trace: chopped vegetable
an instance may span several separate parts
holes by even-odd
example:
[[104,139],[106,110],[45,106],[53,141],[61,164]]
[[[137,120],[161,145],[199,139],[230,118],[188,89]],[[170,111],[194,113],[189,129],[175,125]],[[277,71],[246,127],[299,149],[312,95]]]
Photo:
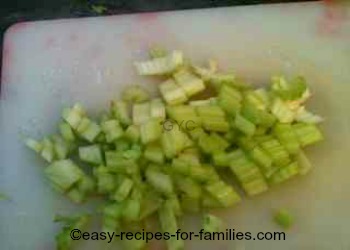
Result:
[[215,232],[219,232],[223,230],[223,223],[221,219],[215,216],[210,214],[207,214],[203,216],[202,223],[202,227],[204,230],[204,232],[214,233]]
[[284,209],[280,209],[275,213],[274,218],[275,222],[280,226],[285,229],[289,229],[293,224],[294,223],[294,219],[293,217],[288,210]]
[[[95,119],[91,119],[80,102],[63,110],[58,133],[36,140],[28,138],[23,142],[49,164],[44,171],[54,190],[76,203],[83,203],[97,194],[101,197],[102,232],[139,232],[157,214],[161,231],[177,234],[178,220],[187,213],[199,213],[208,209],[232,207],[242,201],[239,193],[231,184],[224,182],[231,179],[249,196],[258,195],[294,177],[308,173],[313,168],[305,153],[305,147],[323,140],[323,136],[317,124],[324,119],[306,109],[306,102],[312,94],[304,78],[296,77],[289,80],[282,76],[272,77],[270,88],[256,88],[232,74],[218,71],[217,62],[212,59],[205,68],[194,65],[179,51],[168,52],[156,47],[149,51],[150,60],[135,63],[136,69],[140,75],[161,76],[158,87],[159,97],[151,98],[147,85],[132,85],[124,90],[120,99],[110,101],[110,107]],[[76,217],[57,216],[56,220],[65,223],[63,230],[57,237],[57,249],[67,250],[72,247],[69,233],[72,228],[82,228],[87,222],[88,216],[83,215]],[[222,228],[222,221],[208,212],[203,219],[204,232],[219,232]],[[284,210],[279,210],[275,219],[282,227],[287,228],[292,224],[291,216]],[[145,249],[146,240],[123,241],[123,249]],[[184,242],[173,237],[167,243],[168,249],[184,249]],[[86,173],[80,168],[79,163],[86,169]]]

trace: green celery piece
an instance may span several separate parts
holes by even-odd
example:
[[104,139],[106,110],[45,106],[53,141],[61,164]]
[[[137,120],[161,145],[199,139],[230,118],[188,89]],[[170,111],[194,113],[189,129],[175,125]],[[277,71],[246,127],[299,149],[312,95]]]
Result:
[[173,184],[170,176],[159,171],[156,167],[153,166],[149,166],[146,171],[145,174],[148,183],[155,188],[158,192],[168,195],[172,194],[174,190],[173,188]]
[[255,124],[246,119],[242,116],[238,114],[236,114],[234,122],[235,128],[236,128],[243,133],[248,136],[250,136],[254,135],[256,128]]
[[201,92],[205,89],[205,86],[203,80],[197,77],[186,69],[182,69],[175,73],[174,74],[173,76],[176,82],[185,92],[188,97],[190,97]]
[[251,103],[245,100],[242,109],[242,114],[246,119],[250,121],[256,125],[260,125],[264,127],[270,127],[275,123],[276,119],[273,115],[264,110],[260,110],[258,107]]
[[103,208],[103,216],[106,217],[110,218],[117,219],[121,218],[123,213],[124,208],[123,203],[120,203],[115,202],[111,203],[107,203]]
[[290,164],[278,169],[276,172],[271,175],[271,176],[268,180],[270,184],[278,184],[288,180],[289,179],[290,179],[296,175],[299,174],[299,166],[297,162],[292,162]]
[[130,149],[124,151],[123,153],[123,157],[127,159],[136,160],[138,160],[142,155],[142,147],[138,144],[133,144]]
[[159,85],[159,90],[163,98],[168,105],[178,105],[183,103],[187,101],[188,99],[186,95],[186,92],[179,86],[176,83],[173,79],[168,79],[168,80]]
[[[183,125],[183,123],[187,124],[189,122],[193,123],[187,125],[191,125],[196,127],[200,126],[200,120],[196,113],[195,109],[193,106],[187,105],[180,105],[176,106],[168,106],[166,109],[167,113],[170,118],[175,120],[179,126]],[[168,121],[171,122],[171,121],[172,120]]]
[[141,141],[143,144],[147,144],[155,141],[159,139],[162,133],[162,128],[159,120],[157,119],[151,119],[141,125],[140,127],[140,131]]
[[247,102],[255,107],[259,110],[263,110],[264,112],[267,108],[268,104],[267,98],[268,98],[267,94],[268,95],[266,91],[264,93],[264,89],[260,89],[260,92],[257,92],[257,90],[252,91],[246,91],[244,96],[246,101]]
[[229,130],[229,125],[228,121],[224,118],[220,117],[212,117],[208,116],[206,117],[202,116],[201,118],[201,122],[204,129],[208,131],[219,132],[228,132]]
[[99,165],[103,164],[103,161],[101,149],[99,145],[96,144],[92,145],[83,147],[79,147],[79,158],[84,162],[89,163],[95,165]]
[[95,168],[93,173],[97,180],[97,186],[98,192],[103,194],[112,192],[115,188],[115,178],[113,174],[111,173],[110,172],[108,168],[102,165],[97,168]]
[[205,214],[202,219],[202,227],[204,230],[204,232],[214,233],[215,232],[219,232],[223,230],[223,221],[219,218],[218,217],[211,214]]
[[194,180],[192,178],[179,175],[175,176],[177,177],[173,177],[174,182],[177,190],[182,193],[191,198],[198,199],[200,198],[202,193],[202,189],[200,184]]
[[137,143],[139,141],[140,135],[140,130],[139,126],[135,125],[130,125],[125,131],[124,136],[126,139],[134,143]]
[[[232,159],[230,167],[232,171],[240,182],[244,190],[248,195],[252,196],[263,192],[268,189],[267,185],[259,169],[246,155],[242,150],[238,149],[232,153]],[[252,183],[258,183],[258,186]]]
[[70,189],[67,193],[66,191],[66,196],[73,202],[79,204],[83,203],[86,199],[86,194],[83,192],[82,192],[75,188]]
[[277,118],[279,122],[284,123],[292,123],[295,118],[296,114],[297,113],[292,110],[289,107],[284,101],[279,98],[275,98],[272,104],[271,109],[272,114]]
[[217,198],[210,194],[208,191],[204,190],[202,193],[201,207],[202,206],[204,208],[210,208],[208,209],[217,208],[222,208],[224,207]]
[[54,147],[53,141],[48,138],[44,138],[42,142],[43,148],[41,151],[41,155],[46,161],[51,163],[56,157]]
[[182,211],[180,202],[176,194],[173,194],[168,197],[167,198],[164,202],[165,204],[168,203],[166,206],[168,206],[172,208],[174,212],[175,216],[179,217],[180,216],[183,214]]
[[100,126],[96,123],[90,120],[87,121],[89,121],[87,127],[83,127],[85,128],[81,131],[79,131],[79,126],[78,129],[77,129],[80,136],[85,139],[89,142],[93,142],[98,135],[100,134],[101,130]]
[[95,186],[96,188],[95,181],[91,176],[86,175],[78,182],[77,187],[77,189],[81,192],[85,194],[90,194],[95,191]]
[[155,58],[159,58],[166,57],[168,54],[167,50],[164,49],[164,48],[157,46],[152,46],[154,47],[150,48],[149,53],[150,58],[154,59]]
[[122,212],[122,216],[124,220],[129,221],[139,221],[140,215],[141,204],[139,200],[135,199],[129,199],[125,201],[124,202],[124,207]]
[[75,136],[73,131],[69,124],[65,122],[61,122],[59,125],[59,128],[61,136],[66,140],[66,141],[71,142],[75,141]]
[[220,117],[225,118],[225,112],[219,106],[215,106],[214,105],[210,106],[197,106],[196,109],[197,114],[201,117]]
[[124,138],[122,138],[118,139],[115,143],[115,147],[116,151],[121,152],[128,150],[129,150],[131,145],[129,141]]
[[181,196],[180,202],[181,204],[181,209],[187,213],[192,213],[196,214],[200,212],[201,210],[201,206],[200,208],[201,203],[199,198],[196,198],[185,195]]
[[102,130],[104,133],[105,134],[107,143],[110,143],[114,142],[118,139],[123,135],[123,130],[118,120],[108,120],[103,122],[102,122],[101,126]]
[[310,112],[306,110],[304,106],[300,106],[297,110],[295,120],[298,122],[302,122],[306,123],[315,124],[322,122],[324,119],[321,117]]
[[36,153],[40,153],[43,149],[43,143],[42,143],[30,138],[26,138],[28,139],[25,139],[25,145],[29,148],[35,151]]
[[314,144],[324,139],[322,134],[316,125],[313,124],[297,123],[293,125],[293,129],[301,146],[303,147]]
[[218,200],[223,207],[229,207],[241,201],[241,199],[237,192],[232,187],[228,185],[222,181],[217,181],[219,182],[214,182],[209,184],[205,186],[205,189],[214,197]]
[[292,226],[294,222],[294,218],[287,209],[280,209],[275,213],[274,218],[275,222],[284,229],[288,229]]
[[124,90],[122,94],[123,98],[123,101],[133,103],[141,103],[149,100],[150,99],[150,95],[148,91],[144,88],[138,85],[133,85],[129,86]]
[[165,106],[163,102],[160,98],[154,98],[156,99],[152,99],[150,103],[150,114],[151,118],[156,118],[160,120],[161,121],[165,120],[166,116],[166,110]]
[[148,61],[140,62],[136,62],[134,63],[137,71],[139,75],[163,75],[171,73],[174,71],[184,63],[183,54],[181,51],[172,51],[172,52],[163,57],[154,58],[154,59]]
[[221,108],[225,110],[228,114],[234,116],[240,110],[241,106],[242,96],[240,92],[234,88],[231,87],[226,85],[222,85],[220,89],[218,98],[218,102]]
[[82,120],[86,114],[82,106],[78,103],[71,108],[65,108],[63,111],[62,116],[65,121],[74,129],[77,129]]
[[172,170],[176,173],[177,173],[185,175],[189,175],[190,173],[190,167],[191,167],[189,162],[185,160],[178,157],[179,158],[174,158],[172,161],[172,166],[171,164]]
[[265,176],[269,176],[269,175],[274,168],[272,159],[261,147],[257,146],[248,153],[251,158],[261,169],[261,170]]
[[190,146],[189,143],[191,141],[186,134],[179,129],[178,128],[174,128],[171,130],[163,131],[162,135],[161,136],[161,144],[163,149],[164,155],[165,153],[166,158],[173,158],[181,152],[181,151]]
[[132,123],[129,111],[129,108],[127,103],[123,101],[112,101],[111,104],[111,110],[114,117],[118,120],[119,120],[122,125],[127,126],[131,124]]
[[306,174],[312,169],[312,165],[311,163],[304,152],[301,149],[296,156],[296,159],[298,163],[299,167],[299,172],[301,175],[305,175]]
[[196,141],[202,136],[206,134],[203,129],[204,128],[199,127],[196,127],[196,128],[190,131],[188,131],[189,134],[191,138],[192,139]]
[[57,135],[54,135],[52,138],[55,155],[56,155],[57,159],[61,160],[67,158],[68,155],[70,150],[70,146],[67,141],[66,141],[61,137]]
[[49,180],[56,185],[64,190],[67,190],[80,180],[85,175],[83,171],[75,164],[70,160],[59,160],[61,161],[56,161],[51,164],[45,169],[45,173]]
[[134,104],[132,108],[133,124],[136,125],[141,125],[146,122],[150,119],[150,103],[148,102],[144,102],[146,103],[142,103]]
[[230,159],[231,161],[229,154],[225,152],[221,151],[217,151],[212,155],[213,161],[215,166],[222,167],[228,167],[230,164]]
[[123,180],[117,189],[115,193],[114,193],[112,198],[117,201],[120,202],[124,201],[128,196],[130,194],[131,190],[132,189],[134,184],[132,180],[128,178],[124,178]]
[[162,149],[159,145],[155,144],[152,144],[147,146],[144,152],[144,158],[154,163],[161,164],[163,164],[165,159],[164,160],[164,155],[162,151]]
[[258,142],[252,138],[250,137],[244,136],[240,136],[238,139],[238,145],[244,150],[248,151],[248,152],[252,150],[258,146]]
[[197,166],[192,166],[190,169],[190,177],[197,181],[201,182],[202,183],[206,183],[212,181],[216,181],[220,178],[219,177],[217,173],[213,167],[209,165],[203,165],[205,164]]
[[199,106],[200,106],[217,105],[218,103],[218,98],[216,97],[209,97],[211,98],[201,100],[197,100],[189,101],[189,105],[194,107]]
[[200,137],[198,141],[198,146],[207,154],[212,154],[219,151],[223,151],[229,147],[229,143],[222,137],[219,135],[215,133],[211,133],[210,135],[204,134],[201,136]]
[[84,230],[87,226],[90,220],[90,216],[88,215],[80,215],[82,216],[69,218],[60,216],[56,216],[55,221],[56,222],[64,223],[62,230],[57,234],[55,238],[56,242],[56,249],[59,250],[67,250],[71,249],[74,241],[72,239],[70,235],[70,234],[73,229],[77,229]]
[[287,151],[286,150],[279,141],[271,136],[267,136],[265,141],[260,143],[261,148],[272,158],[273,162],[277,167],[281,167],[286,165],[290,163],[292,161],[291,160]]
[[140,220],[142,220],[146,218],[154,213],[159,209],[163,202],[162,198],[151,188],[147,186],[143,191],[141,199],[141,203]]
[[300,147],[297,136],[296,135],[292,127],[292,125],[288,124],[283,124],[279,123],[274,126],[273,132],[280,142],[285,148],[288,152],[290,154],[295,154],[299,152]]
[[137,172],[138,167],[134,159],[129,159],[124,156],[124,152],[107,151],[105,154],[106,164],[107,166],[110,171],[119,174],[126,174],[131,175]]
[[121,224],[119,220],[112,217],[107,216],[103,216],[105,217],[102,217],[102,227],[101,231],[109,233],[108,232],[112,233],[114,232],[121,227]]
[[[175,214],[170,204],[168,203],[164,203],[160,208],[158,211],[158,216],[160,225],[162,232],[168,232],[171,234],[175,234],[178,229],[178,227]],[[175,238],[171,237],[170,240],[166,241],[169,250],[180,250],[184,249],[184,243],[182,240],[178,240]]]

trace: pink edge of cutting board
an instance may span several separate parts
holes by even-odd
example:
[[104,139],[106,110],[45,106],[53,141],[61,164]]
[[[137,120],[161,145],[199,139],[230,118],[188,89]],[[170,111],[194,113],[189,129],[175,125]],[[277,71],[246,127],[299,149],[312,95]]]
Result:
[[[0,241],[4,249],[53,249],[54,236],[58,228],[52,224],[52,214],[73,212],[76,208],[51,190],[42,173],[43,162],[23,146],[18,135],[22,134],[40,138],[43,134],[54,133],[61,108],[78,100],[82,102],[93,115],[97,114],[107,106],[109,101],[119,95],[121,88],[127,84],[134,83],[150,84],[150,90],[158,80],[138,77],[132,65],[133,61],[145,58],[147,48],[154,43],[181,50],[197,63],[204,63],[207,58],[217,59],[222,70],[234,69],[237,74],[255,83],[266,83],[271,74],[282,73],[289,75],[301,74],[306,76],[311,85],[314,96],[310,104],[314,111],[326,117],[326,123],[322,125],[327,141],[309,150],[315,169],[310,175],[298,178],[254,199],[246,199],[238,206],[229,210],[215,212],[223,217],[227,227],[243,232],[276,231],[282,230],[270,221],[272,209],[286,206],[292,210],[296,218],[295,227],[286,233],[287,241],[228,241],[212,242],[195,240],[186,242],[187,249],[306,249],[350,249],[350,241],[348,236],[350,220],[348,213],[350,209],[348,191],[350,187],[348,166],[344,163],[349,162],[350,138],[348,112],[350,49],[349,14],[348,9],[315,3],[302,3],[198,10],[51,21],[20,23],[13,26],[6,32],[3,53],[2,88],[0,103],[0,168],[0,189],[10,195],[14,201],[0,205]],[[184,231],[197,231],[200,227],[197,217],[186,217]],[[80,245],[81,249],[92,249],[102,242],[85,241]],[[156,242],[153,249],[160,249],[162,244]]]

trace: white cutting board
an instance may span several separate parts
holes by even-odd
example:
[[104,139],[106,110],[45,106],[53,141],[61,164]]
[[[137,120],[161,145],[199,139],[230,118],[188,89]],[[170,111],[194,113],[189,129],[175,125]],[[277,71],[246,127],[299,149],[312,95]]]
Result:
[[[205,63],[206,59],[213,58],[218,60],[222,70],[233,70],[253,83],[266,84],[271,74],[284,73],[288,75],[304,74],[310,82],[314,96],[310,103],[313,110],[327,118],[322,128],[327,138],[325,142],[307,150],[316,168],[310,175],[298,178],[253,199],[246,199],[234,208],[217,213],[223,217],[229,228],[244,232],[281,231],[271,220],[271,209],[287,206],[296,217],[295,227],[286,233],[286,241],[186,241],[186,249],[241,249],[282,249],[293,250],[298,249],[337,250],[350,249],[350,111],[350,32],[349,9],[339,9],[320,3],[288,4],[211,9],[77,19],[21,23],[13,26],[5,33],[2,81],[0,104],[0,190],[9,195],[12,200],[0,202],[0,248],[6,250],[32,250],[54,249],[54,236],[58,228],[52,221],[53,214],[73,212],[76,207],[52,191],[42,171],[46,163],[20,143],[20,134],[38,137],[48,133],[54,133],[62,108],[77,101],[82,102],[93,115],[107,107],[109,100],[118,96],[123,86],[133,83],[149,84],[152,89],[156,80],[138,77],[132,65],[132,61],[146,59],[146,49],[153,44],[159,44],[167,48],[182,50],[197,63]],[[197,218],[187,217],[183,230],[194,231],[199,229]],[[82,242],[82,249],[100,249],[97,242]]]

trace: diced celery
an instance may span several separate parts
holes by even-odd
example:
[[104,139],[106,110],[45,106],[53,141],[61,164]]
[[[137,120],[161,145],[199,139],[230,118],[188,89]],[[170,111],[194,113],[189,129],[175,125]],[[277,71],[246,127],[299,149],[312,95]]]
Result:
[[318,142],[323,140],[323,136],[320,131],[315,124],[310,124],[298,123],[293,125],[293,129],[296,135],[298,140],[302,147],[303,147],[314,144]]
[[36,153],[40,153],[42,151],[43,147],[43,143],[41,143],[33,139],[29,138],[28,137],[25,141],[26,146],[31,149],[35,151]]
[[137,172],[137,164],[136,164],[134,159],[129,159],[125,157],[123,152],[107,151],[109,152],[105,152],[106,165],[112,172],[117,173],[127,174],[131,174],[135,173],[136,170]]
[[119,202],[121,202],[127,198],[130,193],[133,186],[133,182],[132,180],[128,178],[124,178],[120,185],[119,186],[116,191],[113,195],[113,199]]
[[59,126],[60,133],[63,138],[67,141],[69,142],[73,142],[75,140],[75,136],[72,129],[69,124],[65,122],[61,122]]
[[54,145],[52,141],[48,138],[44,138],[42,142],[43,147],[41,151],[41,155],[46,161],[51,162],[55,159],[56,155],[55,154]]
[[274,164],[279,167],[284,166],[290,163],[291,160],[288,153],[285,148],[284,148],[280,142],[271,136],[267,136],[266,141],[260,143],[261,148],[272,158]]
[[167,198],[164,202],[165,204],[168,203],[166,206],[168,206],[172,208],[175,215],[176,216],[180,216],[182,215],[182,211],[180,203],[178,198],[177,195],[173,194],[168,197]]
[[140,217],[140,211],[141,205],[139,200],[134,199],[131,199],[124,201],[124,208],[122,212],[123,219],[127,221],[138,221]]
[[215,105],[211,106],[197,106],[196,108],[197,114],[201,117],[220,117],[224,118],[225,117],[225,113],[224,112],[219,106],[214,106]]
[[241,199],[237,192],[232,187],[228,185],[222,181],[218,181],[220,182],[215,182],[211,183],[205,187],[208,192],[219,201],[221,205],[225,207],[229,207],[241,201]]
[[228,153],[220,151],[216,152],[212,155],[215,166],[222,167],[228,167],[230,164],[230,157]]
[[104,166],[103,167],[102,165],[95,169],[94,170],[94,174],[97,180],[97,184],[98,192],[101,193],[108,193],[112,192],[115,188],[115,178],[113,174]]
[[247,119],[253,123],[257,125],[260,125],[264,127],[270,127],[275,123],[276,119],[274,116],[266,111],[258,109],[258,107],[246,101],[245,101],[243,106],[242,109],[242,115]]
[[150,48],[149,53],[150,58],[154,59],[155,58],[159,58],[166,57],[168,53],[164,48],[157,46],[153,46],[155,47]]
[[92,193],[95,189],[95,183],[94,179],[86,175],[78,182],[77,187],[77,189],[81,192],[87,195],[88,194]]
[[100,165],[103,164],[103,160],[101,150],[99,145],[95,144],[95,145],[86,146],[82,147],[79,147],[79,157],[82,161],[96,165]]
[[212,195],[207,191],[204,191],[202,195],[201,206],[204,208],[211,208],[209,209],[216,208],[221,208],[225,207],[219,202],[219,200]]
[[132,142],[136,143],[137,142],[139,141],[140,135],[140,130],[138,126],[136,125],[130,125],[126,130],[124,134],[124,137]]
[[178,129],[179,128],[175,128],[169,131],[164,131],[161,137],[161,142],[163,150],[164,153],[167,158],[172,158],[174,157],[184,149],[189,146],[190,146],[188,143],[190,140],[186,134]]
[[80,136],[90,142],[93,142],[96,137],[100,134],[101,130],[100,126],[96,123],[86,118],[84,121],[84,124],[86,120],[86,125],[85,123],[84,126],[81,126],[81,123],[77,129],[78,132]]
[[299,167],[299,172],[301,175],[305,175],[306,174],[312,169],[312,165],[311,163],[304,152],[300,150],[296,156],[296,159],[298,163]]
[[57,159],[61,160],[66,158],[67,157],[70,150],[70,146],[67,141],[66,141],[61,137],[56,135],[52,137],[54,150],[55,154],[57,158]]
[[294,223],[294,219],[293,217],[288,210],[284,209],[280,209],[275,213],[274,218],[275,222],[280,226],[285,229],[289,229],[293,224]]
[[272,104],[271,111],[274,116],[282,123],[292,123],[295,117],[295,112],[294,112],[291,110],[289,108],[286,103],[285,103],[279,98],[275,98]]
[[218,101],[216,97],[212,97],[207,99],[201,100],[194,100],[189,102],[189,105],[192,106],[197,107],[195,106],[200,106],[217,105],[218,103]]
[[177,68],[183,64],[183,55],[181,51],[172,51],[174,52],[170,53],[164,57],[155,58],[151,60],[142,62],[135,62],[135,66],[137,71],[139,75],[162,75],[170,73],[177,69]]
[[195,214],[199,213],[201,209],[200,204],[201,206],[200,199],[187,196],[188,195],[182,195],[181,198],[180,202],[181,204],[181,208],[184,212],[189,213],[195,213]]
[[123,99],[125,102],[138,103],[144,102],[149,100],[150,98],[150,96],[147,90],[142,87],[138,85],[133,85],[128,87],[122,92]]
[[204,134],[200,136],[198,141],[198,145],[203,151],[204,152],[208,154],[212,154],[219,151],[222,151],[229,147],[229,143],[222,137],[219,135],[215,133],[211,133],[210,135]]
[[158,145],[148,145],[145,150],[144,153],[144,158],[152,162],[159,164],[163,164],[164,162],[164,155],[162,151],[162,148]]
[[273,130],[274,134],[278,139],[280,142],[290,154],[296,154],[299,150],[300,146],[297,138],[292,127],[292,125],[288,124],[283,124],[279,123],[277,124],[276,124]]
[[203,126],[204,129],[208,131],[219,132],[228,132],[229,130],[229,124],[225,118],[219,117],[212,117],[208,116],[206,117],[201,117],[201,122]]
[[299,166],[297,162],[293,162],[281,168],[276,171],[268,180],[271,184],[277,184],[285,181],[293,177],[299,173]]
[[246,119],[242,116],[238,114],[236,114],[234,122],[235,127],[240,131],[246,135],[248,136],[252,136],[255,132],[256,128],[256,126],[248,120]]
[[153,142],[160,138],[160,137],[162,133],[162,128],[159,120],[157,119],[151,119],[144,123],[140,126],[140,131],[141,141],[143,144],[147,144],[151,142]]
[[163,98],[168,105],[176,105],[181,104],[187,101],[187,97],[185,92],[181,87],[176,84],[174,80],[170,79],[166,81],[159,85],[159,90]]
[[198,199],[201,197],[202,191],[200,184],[194,180],[192,178],[179,175],[177,175],[175,179],[174,177],[176,189],[177,188],[181,193],[183,193],[189,197],[193,198]]
[[101,125],[102,130],[105,134],[107,143],[111,143],[116,141],[118,139],[123,135],[123,130],[118,120],[107,120],[109,121],[104,121]]
[[230,167],[232,171],[240,182],[245,192],[250,196],[258,194],[263,192],[268,189],[267,185],[258,167],[246,156],[242,150],[236,150],[232,155],[232,159]]
[[319,123],[323,121],[323,118],[319,116],[307,111],[303,105],[301,108],[300,106],[296,112],[295,120],[299,122],[314,124],[315,124]]
[[221,107],[222,108],[230,115],[234,115],[240,110],[241,106],[242,96],[240,92],[234,88],[231,87],[226,85],[222,85],[220,89],[218,98],[218,102]]
[[[176,218],[175,214],[172,208],[169,203],[165,203],[159,208],[158,213],[160,225],[162,232],[168,232],[171,234],[175,234],[178,229]],[[169,250],[182,250],[184,247],[184,243],[182,239],[177,240],[176,238],[172,237],[167,241],[166,242]]]
[[190,97],[203,91],[205,88],[204,82],[202,80],[186,70],[181,70],[177,72],[173,75],[173,76],[176,82],[185,92],[188,97]]
[[126,102],[122,101],[112,101],[111,104],[111,109],[113,114],[116,119],[120,121],[121,124],[127,126],[131,124],[131,120],[129,110],[128,104]]
[[162,193],[166,195],[169,195],[173,193],[173,186],[172,181],[169,175],[167,175],[159,171],[155,168],[151,166],[149,166],[146,171],[145,174],[146,178],[150,185],[154,187],[157,191]]
[[71,108],[67,108],[63,110],[62,116],[65,121],[74,129],[78,129],[77,128],[85,115],[85,112],[80,104],[76,104]]
[[70,160],[59,160],[61,161],[56,161],[51,164],[45,169],[45,173],[49,180],[59,187],[63,189],[63,190],[67,190],[80,180],[85,175],[83,171],[75,164]]
[[223,231],[223,221],[219,218],[213,215],[209,214],[205,214],[202,219],[202,227],[204,230],[204,232],[214,233],[215,232],[220,232],[222,229]]
[[162,200],[160,196],[152,189],[150,188],[146,188],[143,193],[141,204],[140,219],[142,220],[147,217],[151,215],[157,211],[161,205],[162,204]]
[[144,103],[134,104],[133,107],[133,124],[136,125],[141,125],[146,122],[150,119],[150,103],[148,102]]
[[192,121],[197,124],[198,126],[200,121],[198,118],[194,107],[187,105],[180,105],[176,106],[168,106],[166,110],[168,115],[170,118],[176,120],[179,125],[184,122],[191,121]]
[[83,202],[86,198],[86,197],[85,193],[82,192],[75,188],[73,188],[69,190],[66,194],[66,195],[69,199],[75,203],[79,204]]
[[152,99],[150,103],[150,114],[151,118],[156,118],[162,121],[166,118],[166,111],[165,106],[163,102],[160,98],[155,98],[157,99]]

